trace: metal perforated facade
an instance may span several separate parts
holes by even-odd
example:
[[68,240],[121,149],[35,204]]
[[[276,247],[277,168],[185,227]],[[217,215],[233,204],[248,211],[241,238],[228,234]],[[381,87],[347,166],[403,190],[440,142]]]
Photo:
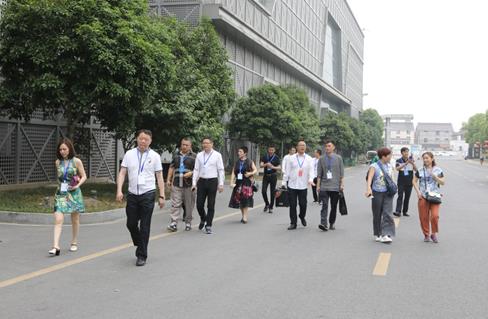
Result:
[[[364,36],[346,0],[196,0],[150,0],[150,8],[163,15],[171,15],[195,25],[201,15],[209,16],[213,21],[229,54],[229,64],[234,72],[236,92],[242,96],[250,88],[266,82],[281,84],[294,84],[305,89],[308,93],[311,100],[318,108],[325,108],[335,111],[345,111],[356,117],[362,111],[363,61],[363,48]],[[327,31],[328,27],[338,31],[328,35]],[[334,43],[334,48],[327,47],[327,43]]]

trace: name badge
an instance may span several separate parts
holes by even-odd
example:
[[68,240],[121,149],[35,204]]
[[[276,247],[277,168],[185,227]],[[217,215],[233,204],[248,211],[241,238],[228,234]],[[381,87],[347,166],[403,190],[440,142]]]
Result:
[[404,172],[404,176],[409,176],[409,171],[407,169],[403,169],[405,170],[402,172]]
[[62,184],[61,182],[60,191],[61,193],[65,193],[69,191],[68,190],[69,184],[65,182],[63,182]]
[[330,171],[328,171],[326,176],[328,180],[329,179],[332,179],[333,175],[332,177],[332,172]]
[[298,176],[301,177],[303,176],[303,171],[304,170],[300,169],[298,171]]
[[179,166],[179,170],[180,174],[183,174],[185,171],[185,166],[183,163]]
[[144,176],[142,175],[138,175],[138,185],[144,185],[146,182],[146,180]]
[[243,174],[241,173],[240,172],[237,176],[237,180],[242,180],[243,178]]

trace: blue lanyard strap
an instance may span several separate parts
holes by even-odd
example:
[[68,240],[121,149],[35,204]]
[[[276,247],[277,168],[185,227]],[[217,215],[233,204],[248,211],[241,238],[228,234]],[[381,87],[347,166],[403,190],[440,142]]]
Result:
[[327,162],[327,169],[330,170],[331,170],[333,162],[333,158],[328,156],[326,156]]
[[208,162],[213,153],[213,150],[205,161],[205,151],[203,154],[203,163],[205,167]]
[[[138,150],[139,169],[138,174],[141,174],[143,172],[145,164],[147,160],[149,153],[147,149],[143,154],[142,152],[139,158],[139,155],[140,151]],[[144,153],[146,153],[146,156],[144,161],[143,163],[142,160]],[[141,167],[141,162],[142,162],[142,166]]]
[[67,177],[69,169],[69,167],[71,163],[72,160],[70,159],[67,166],[64,165],[64,159],[63,162],[63,167],[64,173],[63,178],[63,182],[66,182],[67,181]]
[[299,168],[303,168],[302,167],[305,161],[305,157],[301,163],[300,164],[299,157],[298,155],[296,156]]
[[245,161],[239,161],[239,165],[240,165],[239,169],[239,173],[243,173],[242,169],[244,168]]

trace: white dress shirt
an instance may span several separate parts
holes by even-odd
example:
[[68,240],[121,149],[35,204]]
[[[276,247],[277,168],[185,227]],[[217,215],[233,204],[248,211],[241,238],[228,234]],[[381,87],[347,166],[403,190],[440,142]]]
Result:
[[131,194],[140,195],[156,189],[156,182],[155,173],[162,171],[161,156],[153,150],[149,149],[142,153],[136,147],[126,152],[122,161],[121,166],[126,168],[128,173],[129,187],[128,189]]
[[219,186],[223,186],[224,184],[225,175],[224,166],[221,154],[213,149],[211,152],[207,152],[203,151],[198,153],[196,158],[195,165],[193,173],[193,187],[195,187],[199,178],[211,179],[212,178],[218,178]]
[[[307,189],[309,183],[313,183],[314,175],[314,170],[313,159],[308,154],[300,155],[298,153],[290,156],[289,157],[286,164],[286,168],[284,172],[283,181],[284,186],[288,181],[288,187],[293,189],[302,190]],[[300,177],[300,171],[302,172]]]
[[283,174],[284,174],[286,167],[288,161],[291,156],[294,156],[292,155],[288,154],[284,156],[282,162],[282,168],[281,166],[282,170]]
[[314,178],[318,177],[317,176],[317,173],[319,158],[314,157],[313,160],[314,174]]

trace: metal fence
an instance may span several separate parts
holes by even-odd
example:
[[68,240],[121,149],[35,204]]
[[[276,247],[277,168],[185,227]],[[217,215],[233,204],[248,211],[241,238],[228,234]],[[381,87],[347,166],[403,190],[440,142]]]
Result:
[[[0,118],[0,185],[22,184],[55,181],[57,177],[54,163],[56,159],[56,149],[58,140],[67,134],[66,122],[62,121],[44,120],[41,114],[34,114],[33,119],[28,123],[19,121]],[[84,148],[83,153],[77,155],[83,162],[88,178],[104,178],[115,182],[117,166],[117,142],[112,133],[104,131],[98,124],[93,121],[90,124],[78,129],[78,131],[89,137],[89,141]],[[79,149],[79,144],[74,147]]]

